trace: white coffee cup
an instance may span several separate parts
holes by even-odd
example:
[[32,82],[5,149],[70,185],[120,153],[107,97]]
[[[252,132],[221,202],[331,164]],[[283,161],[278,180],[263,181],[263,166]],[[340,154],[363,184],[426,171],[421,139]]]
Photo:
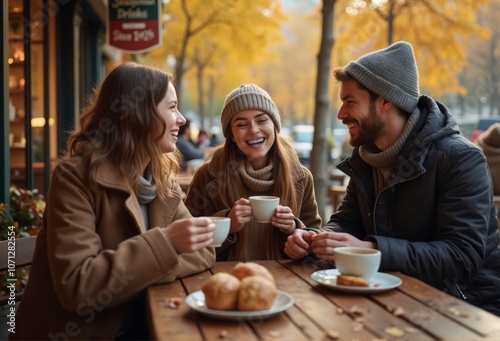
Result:
[[279,197],[273,196],[250,196],[249,199],[251,204],[253,217],[255,218],[258,223],[267,223],[271,222],[272,217],[275,212],[275,210],[279,204]]
[[216,229],[214,230],[213,237],[213,242],[209,245],[215,247],[220,247],[222,244],[226,239],[229,233],[230,229],[230,218],[226,217],[215,217],[211,216],[213,217],[207,217],[216,225]]
[[338,247],[333,250],[335,264],[338,271],[343,275],[349,275],[362,277],[369,281],[377,272],[380,266],[381,258],[381,253],[379,250],[360,247]]

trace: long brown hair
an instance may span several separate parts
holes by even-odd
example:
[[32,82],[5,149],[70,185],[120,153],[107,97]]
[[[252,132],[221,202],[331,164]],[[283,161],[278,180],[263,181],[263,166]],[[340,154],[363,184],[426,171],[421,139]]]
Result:
[[[68,152],[66,157],[78,155],[82,157],[85,163],[89,165],[88,181],[93,190],[97,190],[96,177],[100,168],[106,160],[111,160],[128,180],[135,191],[142,172],[142,163],[145,157],[149,156],[151,164],[151,170],[158,189],[158,195],[164,199],[170,192],[168,182],[171,175],[177,173],[179,166],[178,155],[174,153],[162,153],[158,143],[166,129],[166,124],[157,110],[157,105],[165,96],[172,78],[170,73],[150,67],[133,63],[127,63],[117,67],[108,75],[99,88],[95,89],[89,106],[84,109],[79,121],[80,125],[80,130],[72,134],[68,141]],[[157,135],[158,127],[162,128],[161,135]]]
[[[298,208],[296,187],[294,183],[292,168],[300,164],[298,157],[292,146],[286,139],[286,138],[278,133],[275,127],[275,141],[269,152],[270,156],[269,161],[273,163],[272,177],[274,180],[272,191],[275,195],[280,197],[280,204],[290,207],[295,216],[299,216]],[[243,197],[248,199],[248,194],[246,191],[240,176],[238,170],[245,157],[232,139],[231,125],[229,123],[225,143],[216,150],[214,152],[221,164],[225,166],[226,185],[220,194],[222,201],[226,207],[232,207],[234,202]],[[270,238],[269,243],[263,243],[263,246],[267,247],[267,254],[269,259],[280,259],[282,251],[278,248],[280,235],[278,229],[269,229],[270,233]],[[234,254],[229,257],[240,260],[245,251],[245,235],[241,238],[237,238],[237,245],[233,248]],[[243,229],[242,233],[246,233],[248,229]]]

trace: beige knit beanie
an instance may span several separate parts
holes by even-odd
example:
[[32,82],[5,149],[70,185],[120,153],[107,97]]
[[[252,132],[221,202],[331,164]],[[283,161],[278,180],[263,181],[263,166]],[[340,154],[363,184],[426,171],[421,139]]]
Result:
[[272,119],[277,130],[279,133],[281,127],[279,111],[269,95],[266,91],[254,84],[243,84],[229,93],[225,100],[221,113],[221,125],[224,136],[226,137],[228,127],[233,116],[238,113],[247,110],[261,110],[269,115],[271,119]]

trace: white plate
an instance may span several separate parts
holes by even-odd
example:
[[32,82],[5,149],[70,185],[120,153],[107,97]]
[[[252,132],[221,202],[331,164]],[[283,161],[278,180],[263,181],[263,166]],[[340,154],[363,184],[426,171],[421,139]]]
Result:
[[387,291],[402,285],[402,280],[395,276],[389,274],[377,272],[370,280],[370,287],[361,287],[341,285],[337,285],[337,276],[340,274],[337,269],[329,269],[314,272],[311,276],[312,279],[325,286],[339,291],[353,293],[377,293]]
[[192,309],[204,315],[216,318],[228,320],[256,320],[270,317],[286,310],[292,306],[294,302],[293,297],[289,294],[280,290],[278,290],[277,296],[271,309],[258,311],[226,311],[210,309],[206,308],[204,293],[200,290],[187,295],[185,302]]

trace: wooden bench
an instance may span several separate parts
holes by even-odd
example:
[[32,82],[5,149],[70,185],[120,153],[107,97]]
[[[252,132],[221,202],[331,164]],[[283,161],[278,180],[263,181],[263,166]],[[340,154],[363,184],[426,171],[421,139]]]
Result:
[[330,201],[332,205],[333,213],[334,211],[335,213],[339,206],[346,191],[346,186],[345,186],[333,185],[335,186],[330,186],[329,191],[329,195]]
[[[31,265],[32,260],[36,243],[37,236],[32,236],[28,237],[19,238],[15,239],[15,258],[10,257],[9,250],[9,246],[12,251],[12,241],[4,240],[0,241],[0,271],[9,271],[9,259],[10,262],[14,261],[14,265],[16,269]],[[9,297],[0,297],[0,306],[5,304],[9,301]],[[15,300],[18,301],[22,298],[22,292],[15,295]]]
[[495,206],[497,209],[500,208],[500,195],[494,195],[494,202]]

